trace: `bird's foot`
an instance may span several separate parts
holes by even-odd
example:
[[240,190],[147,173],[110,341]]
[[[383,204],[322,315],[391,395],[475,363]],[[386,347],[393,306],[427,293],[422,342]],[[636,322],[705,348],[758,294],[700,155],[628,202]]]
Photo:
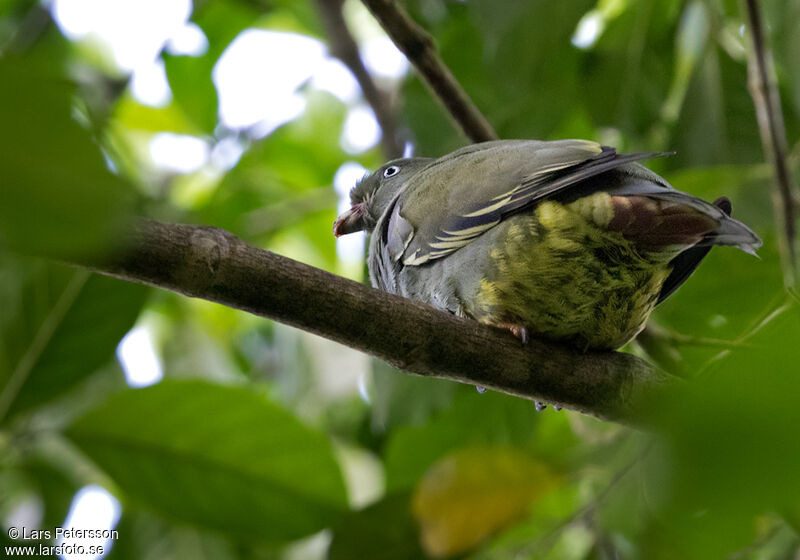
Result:
[[518,339],[523,343],[521,344],[527,344],[529,339],[527,329],[522,325],[515,323],[503,322],[495,325],[500,328],[508,330]]
[[[540,412],[546,409],[548,405],[546,403],[539,401],[534,401],[535,408],[537,412]],[[553,410],[557,412],[563,409],[562,408],[562,407],[555,405],[553,405]]]
[[480,385],[477,385],[475,386],[478,393],[481,394],[485,393],[487,389],[484,387]]

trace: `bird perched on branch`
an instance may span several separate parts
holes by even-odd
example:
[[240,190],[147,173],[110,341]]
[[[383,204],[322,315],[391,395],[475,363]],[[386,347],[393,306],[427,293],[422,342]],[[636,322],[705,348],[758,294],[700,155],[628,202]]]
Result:
[[614,149],[586,140],[539,141],[503,140],[471,145],[437,159],[412,158],[392,160],[360,181],[350,192],[352,207],[334,222],[335,236],[363,230],[372,233],[367,261],[373,286],[488,324],[508,329],[524,342],[529,334],[574,345],[581,349],[615,349],[632,339],[644,326],[651,311],[689,277],[713,245],[731,245],[753,254],[762,242],[745,224],[730,217],[731,203],[724,197],[712,204],[675,189],[637,161],[669,154],[658,153],[618,154]]

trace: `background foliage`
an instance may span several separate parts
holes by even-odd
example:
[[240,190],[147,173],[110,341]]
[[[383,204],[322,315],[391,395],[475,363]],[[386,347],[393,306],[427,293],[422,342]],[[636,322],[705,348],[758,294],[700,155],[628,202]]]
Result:
[[[39,2],[0,1],[0,244],[0,469],[0,510],[6,523],[48,528],[63,524],[75,491],[89,484],[101,484],[121,502],[120,535],[108,557],[121,558],[249,558],[417,559],[429,557],[591,559],[632,558],[794,558],[800,549],[800,441],[794,428],[798,423],[800,312],[783,291],[769,196],[770,171],[763,158],[753,106],[748,92],[743,21],[737,2],[725,0],[573,0],[561,2],[515,0],[409,1],[408,10],[436,38],[444,59],[502,137],[593,138],[624,151],[675,150],[676,156],[651,163],[677,187],[710,200],[729,195],[736,214],[766,240],[758,261],[734,250],[714,250],[693,278],[659,309],[647,351],[662,367],[696,381],[680,400],[654,407],[658,438],[565,411],[536,412],[530,402],[435,380],[406,376],[331,343],[239,312],[19,255],[32,251],[60,256],[115,250],[107,242],[131,215],[220,226],[258,245],[335,272],[362,278],[363,269],[339,258],[329,229],[337,211],[332,179],[345,160],[373,168],[384,160],[379,147],[350,154],[339,144],[348,104],[307,82],[299,88],[306,110],[266,136],[221,125],[212,71],[221,54],[244,29],[273,29],[325,40],[313,2],[226,0],[196,1],[191,16],[209,43],[197,57],[160,52],[173,96],[164,107],[142,105],[102,44],[67,40]],[[419,80],[411,74],[379,84],[392,93],[402,127],[420,155],[441,155],[466,143]],[[800,1],[764,2],[790,144],[797,142],[800,125]],[[213,146],[236,144],[244,152],[234,165],[177,172],[156,165],[146,146],[156,132],[195,135]],[[129,388],[114,353],[119,341],[136,323],[155,338],[165,379],[151,388]],[[600,34],[579,48],[571,41],[586,16],[600,25]],[[355,29],[370,25],[361,5],[346,3],[347,19]],[[795,149],[790,163],[797,177],[799,150]]]

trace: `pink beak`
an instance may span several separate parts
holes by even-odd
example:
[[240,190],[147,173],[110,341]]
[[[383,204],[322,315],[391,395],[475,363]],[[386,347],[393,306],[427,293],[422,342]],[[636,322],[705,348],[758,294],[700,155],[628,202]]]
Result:
[[338,238],[343,235],[363,230],[364,226],[363,221],[364,203],[360,203],[352,206],[350,209],[339,216],[334,223],[333,228],[333,235]]

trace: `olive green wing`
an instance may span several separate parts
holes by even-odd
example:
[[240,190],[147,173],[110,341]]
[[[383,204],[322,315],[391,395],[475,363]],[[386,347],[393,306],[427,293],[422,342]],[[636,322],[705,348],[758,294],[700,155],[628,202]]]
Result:
[[388,252],[393,260],[407,266],[419,265],[448,255],[474,240],[507,217],[589,178],[627,163],[657,156],[662,154],[644,154],[618,155],[614,149],[586,140],[567,140],[548,142],[525,140],[487,142],[467,147],[435,161],[416,176],[413,185],[409,186],[391,210],[385,234]]

